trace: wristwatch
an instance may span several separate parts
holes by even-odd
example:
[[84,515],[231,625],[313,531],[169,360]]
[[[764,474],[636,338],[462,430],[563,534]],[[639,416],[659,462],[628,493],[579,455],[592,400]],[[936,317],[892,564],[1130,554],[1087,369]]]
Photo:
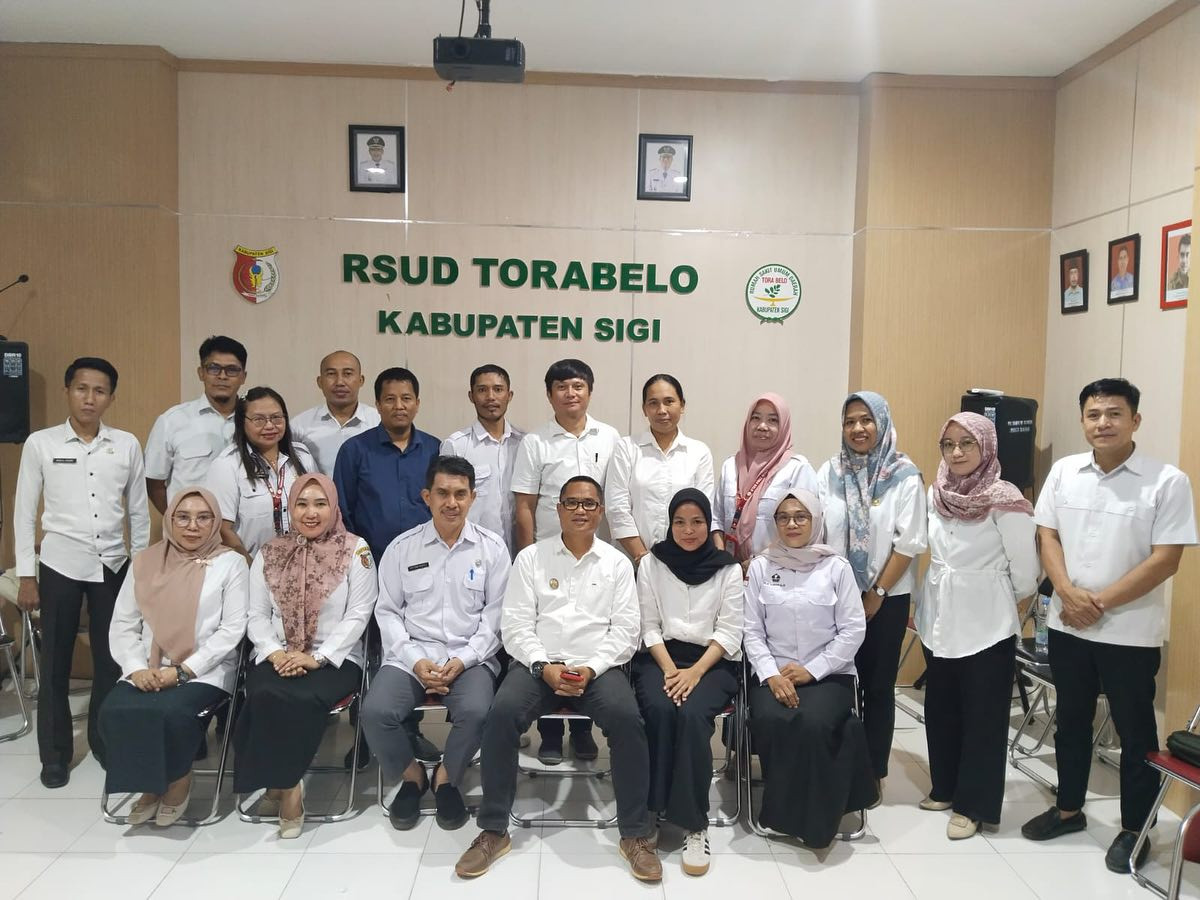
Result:
[[312,657],[314,661],[318,664],[318,667],[322,668],[326,667],[329,663],[327,658],[320,654],[313,654]]
[[876,594],[882,599],[886,599],[888,595],[887,591],[880,586],[879,584],[875,584],[869,589]]
[[187,683],[191,680],[192,676],[188,674],[182,665],[176,665],[175,667],[177,675],[177,684],[182,685]]
[[539,660],[532,663],[530,669],[531,674],[537,679],[542,679],[544,668],[549,664],[548,661],[543,661]]

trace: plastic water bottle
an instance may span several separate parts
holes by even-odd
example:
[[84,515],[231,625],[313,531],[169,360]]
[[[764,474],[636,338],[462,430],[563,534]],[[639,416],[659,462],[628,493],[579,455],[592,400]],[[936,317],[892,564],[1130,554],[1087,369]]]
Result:
[[1035,614],[1035,650],[1039,659],[1045,659],[1048,655],[1048,620],[1050,596],[1039,593],[1036,601]]

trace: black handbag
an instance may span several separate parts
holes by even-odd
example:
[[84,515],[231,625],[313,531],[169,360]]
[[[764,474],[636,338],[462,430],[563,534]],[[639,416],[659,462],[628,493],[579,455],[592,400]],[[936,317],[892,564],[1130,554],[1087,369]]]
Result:
[[1191,765],[1200,767],[1200,734],[1194,733],[1187,730],[1179,730],[1168,735],[1166,742],[1167,748],[1172,755]]

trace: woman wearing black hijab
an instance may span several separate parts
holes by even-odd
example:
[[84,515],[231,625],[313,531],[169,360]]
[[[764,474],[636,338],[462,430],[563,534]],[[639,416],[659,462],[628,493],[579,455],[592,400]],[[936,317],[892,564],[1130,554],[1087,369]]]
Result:
[[683,871],[692,875],[704,875],[711,861],[707,833],[712,762],[711,741],[715,718],[739,688],[735,660],[740,660],[743,622],[743,589],[741,568],[731,554],[717,548],[711,535],[712,511],[706,494],[688,487],[675,494],[668,507],[667,538],[655,544],[638,568],[637,581],[642,614],[642,639],[647,651],[637,654],[632,662],[633,685],[645,723],[650,759],[649,807],[689,833],[683,849]]

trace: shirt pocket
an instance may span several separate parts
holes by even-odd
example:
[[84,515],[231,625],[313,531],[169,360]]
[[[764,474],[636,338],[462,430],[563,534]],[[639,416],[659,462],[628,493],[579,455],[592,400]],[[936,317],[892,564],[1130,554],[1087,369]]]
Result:
[[190,438],[181,443],[178,449],[178,456],[191,461],[195,461],[205,457],[209,456],[212,451],[212,447],[210,442],[207,438],[198,436]]
[[258,481],[242,482],[239,487],[238,506],[236,518],[241,521],[258,520],[271,517],[273,513],[273,505],[269,492]]
[[474,467],[475,475],[475,490],[478,496],[483,497],[491,494],[495,491],[493,472],[492,467],[487,465],[479,465]]
[[462,580],[463,589],[462,594],[466,606],[465,613],[471,617],[477,617],[482,611],[486,602],[486,594],[485,590],[487,575],[485,568],[473,567],[464,574]]

